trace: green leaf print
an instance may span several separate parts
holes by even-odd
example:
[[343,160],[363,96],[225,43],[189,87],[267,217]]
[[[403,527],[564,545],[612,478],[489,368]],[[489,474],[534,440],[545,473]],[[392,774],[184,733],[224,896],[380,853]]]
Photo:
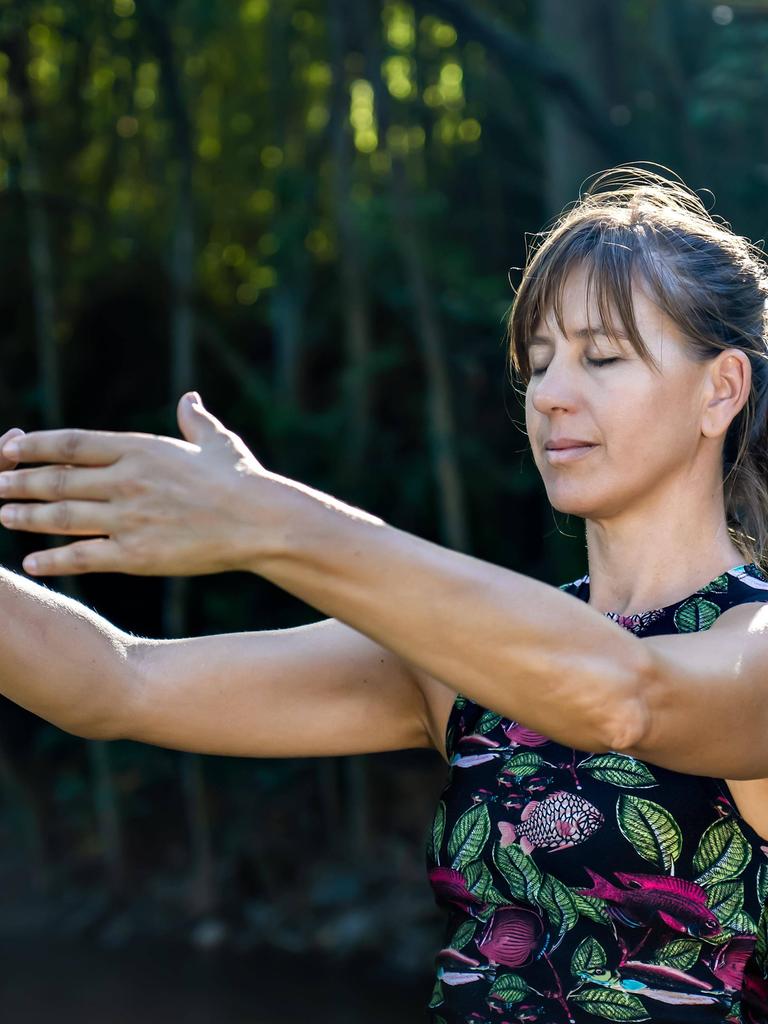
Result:
[[612,920],[605,906],[605,901],[598,897],[582,895],[571,889],[570,891],[579,913],[591,920],[612,927]]
[[487,710],[484,711],[475,728],[475,732],[482,734],[489,732],[502,720],[502,716]]
[[607,967],[607,956],[602,946],[593,937],[588,936],[579,943],[575,950],[571,959],[570,969],[572,974],[577,978],[584,973],[588,973]]
[[486,864],[478,859],[467,866],[464,875],[468,891],[484,902],[498,906],[507,904],[508,900],[494,887],[492,876]]
[[700,873],[693,881],[704,886],[735,878],[741,874],[751,859],[751,850],[736,821],[730,817],[713,822],[703,833],[693,858],[693,868]]
[[513,973],[504,973],[497,978],[487,993],[487,999],[493,997],[507,1003],[513,1003],[521,1001],[529,991],[529,987],[523,978]]
[[552,875],[546,874],[539,890],[538,899],[539,905],[546,911],[550,921],[552,929],[559,937],[575,926],[578,921],[579,913],[571,892],[561,881]]
[[466,946],[474,936],[477,926],[477,921],[464,921],[459,926],[449,942],[449,946],[454,949],[459,950]]
[[432,1024],[446,1024],[445,1020],[442,1016],[438,1015],[434,1015],[432,1020]]
[[731,930],[734,934],[741,934],[756,935],[757,925],[753,918],[746,911],[740,911],[732,917],[727,923],[726,927]]
[[732,880],[713,884],[707,889],[707,904],[722,925],[727,925],[732,917],[743,910],[745,897],[743,880]]
[[637,1022],[651,1019],[640,999],[626,992],[604,988],[593,988],[580,991],[571,995],[571,1000],[583,1006],[588,1012],[613,1021]]
[[768,863],[763,862],[759,867],[757,873],[756,881],[758,901],[762,906],[768,899]]
[[759,918],[757,930],[757,939],[754,953],[757,964],[763,978],[768,979],[768,907],[764,907]]
[[444,1001],[444,997],[443,984],[442,979],[436,979],[428,1006],[430,1009],[441,1005]]
[[727,593],[728,589],[728,578],[727,574],[723,574],[701,589],[701,592]]
[[457,820],[450,837],[447,848],[448,857],[452,859],[450,867],[460,871],[462,866],[473,860],[477,859],[490,834],[491,825],[487,805],[482,803],[466,810]]
[[680,854],[682,846],[682,835],[679,825],[668,810],[655,802],[628,794],[622,794],[617,801],[617,822],[622,833],[640,856],[668,873],[673,873],[674,865]]
[[691,632],[708,629],[720,615],[719,605],[700,597],[696,597],[686,601],[675,611],[673,619],[675,627],[679,633]]
[[439,853],[442,842],[444,832],[446,817],[446,808],[445,801],[439,801],[434,814],[432,824],[431,831],[428,837],[427,848],[427,856],[429,860],[439,864]]
[[591,756],[579,764],[579,769],[583,772],[588,772],[594,779],[615,785],[634,789],[639,788],[645,788],[657,785],[657,781],[644,763],[630,756],[616,753],[605,753]]
[[503,770],[504,775],[512,775],[517,779],[522,779],[538,772],[544,761],[541,755],[531,752],[525,752],[506,759]]
[[524,853],[519,846],[512,844],[503,847],[498,842],[493,849],[493,857],[499,871],[507,883],[513,898],[525,902],[538,903],[538,895],[542,882],[541,873],[532,858]]
[[702,945],[700,941],[684,938],[670,940],[659,948],[655,954],[647,962],[663,966],[671,967],[683,971],[689,971],[697,962],[701,952]]

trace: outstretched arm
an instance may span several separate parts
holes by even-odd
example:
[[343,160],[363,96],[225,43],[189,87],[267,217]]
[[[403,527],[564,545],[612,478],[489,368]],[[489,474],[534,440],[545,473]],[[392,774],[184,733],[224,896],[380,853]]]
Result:
[[46,532],[107,535],[39,553],[44,572],[122,571],[143,574],[188,575],[234,569],[256,572],[364,635],[439,682],[566,745],[595,752],[619,748],[637,736],[640,686],[646,671],[647,652],[639,640],[584,603],[550,585],[419,538],[317,490],[265,470],[240,439],[197,403],[181,401],[178,420],[188,442],[148,435],[85,431],[43,431],[20,439],[22,461],[52,461],[66,465],[9,473],[8,497],[37,498],[48,504],[18,506],[15,527]]
[[650,656],[641,692],[641,732],[623,752],[672,770],[733,780],[765,779],[768,774],[768,603],[747,603],[725,611],[708,630],[685,634],[673,634],[645,638],[640,641]]

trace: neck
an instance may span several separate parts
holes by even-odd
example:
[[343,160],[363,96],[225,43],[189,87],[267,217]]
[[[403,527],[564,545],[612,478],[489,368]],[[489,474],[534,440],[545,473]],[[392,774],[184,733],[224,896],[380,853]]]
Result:
[[631,614],[669,605],[692,593],[724,571],[748,561],[729,535],[721,494],[719,502],[658,502],[656,508],[635,509],[618,517],[586,520],[586,537],[590,582],[589,604],[602,612],[613,611],[623,614]]

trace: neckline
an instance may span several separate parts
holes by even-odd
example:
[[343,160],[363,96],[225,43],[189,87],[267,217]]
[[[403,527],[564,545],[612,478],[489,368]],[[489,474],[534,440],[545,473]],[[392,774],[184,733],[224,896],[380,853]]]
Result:
[[[658,615],[669,611],[691,599],[711,589],[713,584],[724,576],[735,576],[741,570],[749,570],[754,569],[761,576],[765,576],[754,561],[749,563],[741,563],[723,571],[693,592],[686,595],[682,598],[665,606],[657,606],[640,612],[622,613],[615,611],[609,611],[600,613],[623,623],[639,621],[651,614]],[[590,595],[590,574],[585,574],[578,582],[577,596],[588,603]]]

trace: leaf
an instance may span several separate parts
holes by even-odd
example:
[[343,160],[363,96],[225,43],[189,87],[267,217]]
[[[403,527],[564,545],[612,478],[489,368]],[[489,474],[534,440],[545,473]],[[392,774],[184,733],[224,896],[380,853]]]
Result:
[[584,895],[577,893],[572,889],[570,890],[579,913],[591,920],[612,927],[612,919],[606,908],[605,901],[598,897]]
[[693,632],[708,629],[720,615],[720,607],[712,602],[700,597],[696,597],[684,602],[675,612],[673,618],[675,627],[679,633]]
[[507,883],[513,898],[522,902],[537,903],[542,881],[541,873],[532,858],[527,855],[514,843],[503,847],[498,842],[494,848],[494,860],[501,875]]
[[475,727],[475,732],[483,734],[490,732],[494,728],[501,722],[502,716],[491,711],[485,710]]
[[459,871],[464,865],[473,860],[477,859],[489,837],[491,828],[487,805],[483,802],[465,811],[458,819],[451,834],[447,849],[448,857],[452,858],[451,867]]
[[617,753],[605,753],[591,756],[579,764],[579,769],[590,773],[595,780],[629,788],[644,788],[657,785],[657,781],[644,762],[638,760],[630,756]]
[[607,956],[604,949],[597,940],[589,935],[578,944],[571,959],[570,969],[572,974],[577,978],[584,973],[590,973],[595,970],[607,967]]
[[444,993],[442,979],[436,979],[428,1005],[428,1008],[433,1008],[440,1005],[444,1002]]
[[758,902],[762,905],[768,901],[768,863],[764,862],[758,868],[756,881]]
[[468,944],[474,936],[477,926],[477,922],[468,920],[461,923],[452,937],[449,944],[450,947],[459,950]]
[[675,819],[667,809],[655,802],[628,794],[622,794],[617,801],[617,821],[622,833],[641,857],[666,871],[671,872],[682,848],[682,833]]
[[468,865],[465,871],[465,880],[468,891],[482,901],[498,906],[507,904],[508,900],[494,887],[492,876],[486,864],[481,861],[475,861]]
[[740,934],[755,935],[757,930],[757,925],[753,918],[745,911],[741,911],[736,914],[728,921],[727,926],[733,933]]
[[700,873],[693,881],[701,885],[708,885],[737,877],[745,869],[751,858],[751,849],[734,818],[724,818],[713,822],[703,833],[693,858],[693,869]]
[[768,907],[764,907],[759,918],[757,930],[757,939],[755,947],[754,954],[757,964],[763,978],[768,978]]
[[589,1013],[615,1021],[642,1021],[651,1019],[642,1002],[636,997],[628,993],[604,988],[584,989],[577,993],[573,993],[570,997],[573,1002],[581,1004]]
[[702,943],[698,941],[685,938],[671,940],[660,947],[647,962],[663,966],[668,966],[683,971],[689,971],[697,962],[701,953]]
[[538,772],[544,760],[539,754],[532,752],[527,752],[515,755],[506,759],[504,765],[503,774],[508,775],[512,775],[517,779],[522,779]]
[[558,879],[550,874],[546,874],[539,890],[538,899],[539,905],[547,912],[552,928],[557,934],[558,938],[563,934],[575,926],[578,920],[579,912],[570,890]]
[[722,925],[727,925],[731,917],[739,911],[743,911],[745,895],[743,880],[732,880],[713,884],[707,891],[707,904]]
[[439,863],[438,857],[443,838],[446,818],[446,806],[444,801],[440,800],[435,811],[430,834],[428,838],[427,849],[427,857],[431,862]]
[[701,592],[727,593],[728,587],[728,574],[722,574],[701,589]]
[[487,994],[487,998],[493,997],[507,1003],[513,1003],[518,1002],[524,998],[529,990],[529,986],[522,977],[513,973],[504,973],[496,979]]

